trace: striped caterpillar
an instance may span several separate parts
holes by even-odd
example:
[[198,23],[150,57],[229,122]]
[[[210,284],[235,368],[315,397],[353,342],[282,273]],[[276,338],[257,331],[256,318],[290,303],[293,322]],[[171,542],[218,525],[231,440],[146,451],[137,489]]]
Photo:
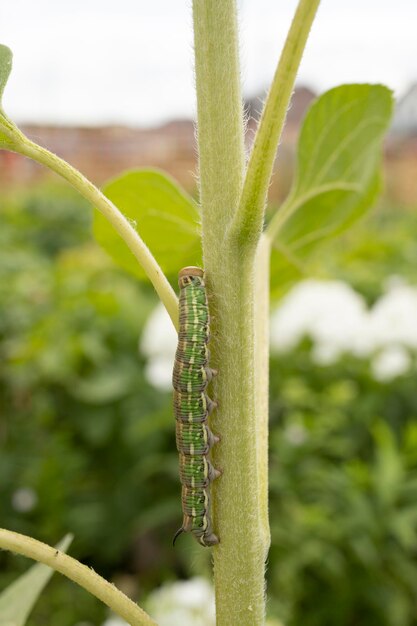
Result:
[[174,400],[174,409],[176,420],[176,443],[179,454],[180,477],[182,489],[183,524],[175,535],[173,544],[182,532],[191,532],[200,544],[207,547],[219,543],[218,537],[213,533],[210,512],[210,483],[222,473],[213,467],[208,457],[210,449],[220,439],[209,430],[207,417],[217,404],[206,395],[206,386],[217,372],[208,366],[209,354],[208,344],[210,332],[208,306],[204,280],[204,271],[197,267],[185,267],[179,273],[180,296],[179,301],[179,334],[173,374]]

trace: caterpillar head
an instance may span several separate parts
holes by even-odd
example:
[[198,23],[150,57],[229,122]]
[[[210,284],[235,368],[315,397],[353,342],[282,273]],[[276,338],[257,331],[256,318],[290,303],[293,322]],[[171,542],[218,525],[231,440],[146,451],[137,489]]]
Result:
[[204,287],[205,286],[204,279],[204,270],[198,267],[193,266],[189,266],[180,270],[179,275],[179,287],[182,288],[192,285]]

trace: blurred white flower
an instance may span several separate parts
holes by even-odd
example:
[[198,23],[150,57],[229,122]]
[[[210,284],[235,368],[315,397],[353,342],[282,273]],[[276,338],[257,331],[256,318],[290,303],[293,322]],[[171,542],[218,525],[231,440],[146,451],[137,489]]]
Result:
[[280,306],[273,312],[271,320],[271,348],[279,353],[290,351],[296,347],[303,337],[309,337],[313,342],[312,357],[315,362],[321,365],[329,365],[335,362],[344,354],[351,354],[360,358],[374,357],[372,364],[372,373],[378,381],[388,380],[405,372],[411,367],[412,361],[407,349],[417,351],[417,288],[406,284],[396,277],[386,283],[387,292],[378,300],[372,309],[367,309],[363,298],[348,285],[339,281],[327,281],[309,280],[299,283],[283,300]]
[[371,331],[374,336],[374,344],[378,347],[382,347],[388,344],[401,344],[417,350],[417,288],[408,285],[394,284],[385,295],[383,295],[375,305],[370,314],[371,322]]
[[12,495],[12,507],[17,511],[22,513],[26,513],[32,511],[38,502],[38,498],[36,493],[33,489],[29,488],[18,488]]
[[371,364],[372,374],[375,379],[381,382],[387,382],[405,373],[410,369],[412,362],[409,354],[405,348],[401,346],[389,346],[374,357]]
[[145,374],[148,381],[154,386],[162,390],[167,390],[171,389],[172,371],[177,343],[177,334],[169,317],[164,306],[160,303],[154,310],[150,316],[144,328],[140,342],[140,349],[143,355],[148,358]]
[[164,391],[170,390],[172,385],[172,376],[173,360],[164,356],[154,356],[149,359],[145,368],[145,375],[148,381],[155,387]]
[[121,618],[116,616],[107,619],[102,625],[103,626],[128,626],[130,625]]
[[215,616],[214,593],[210,584],[204,578],[194,578],[186,581],[167,584],[153,592],[149,597],[147,603],[147,609],[153,618],[161,626],[215,626]]
[[286,352],[292,350],[300,341],[304,337],[309,337],[321,348],[315,353],[316,360],[327,364],[335,361],[344,351],[349,350],[355,345],[357,349],[364,348],[367,341],[367,314],[365,300],[348,285],[340,281],[328,281],[308,280],[300,283],[285,297],[280,307],[272,314],[271,325],[271,348],[277,352]]
[[147,356],[159,356],[163,355],[170,356],[175,355],[177,340],[177,334],[174,328],[171,320],[164,306],[160,302],[152,312],[147,322],[143,331],[140,346],[142,353]]

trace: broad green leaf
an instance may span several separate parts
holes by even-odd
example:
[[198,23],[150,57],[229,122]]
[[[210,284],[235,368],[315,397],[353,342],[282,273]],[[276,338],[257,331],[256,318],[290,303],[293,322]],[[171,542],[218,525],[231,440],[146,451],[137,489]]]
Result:
[[[45,586],[46,586],[54,572],[52,568],[42,564],[37,564],[32,566],[29,570],[10,585],[0,595],[0,626],[24,626],[33,608]],[[62,541],[57,544],[56,548],[61,551],[66,552],[72,541],[72,535],[66,535]]]
[[307,114],[299,137],[295,178],[290,194],[279,211],[288,216],[277,229],[275,220],[279,219],[279,213],[271,222],[274,231],[271,279],[272,291],[280,291],[284,285],[300,277],[310,269],[310,258],[320,242],[340,233],[366,212],[375,201],[380,189],[380,176],[381,144],[392,114],[392,96],[390,90],[381,85],[344,85],[326,92],[314,103]]
[[370,182],[366,193],[356,207],[356,211],[351,217],[351,221],[347,220],[338,227],[314,231],[313,230],[310,242],[307,237],[292,245],[282,241],[278,238],[273,242],[271,256],[271,287],[272,297],[278,297],[295,282],[312,275],[317,271],[322,271],[320,248],[320,244],[324,244],[328,240],[344,231],[358,218],[363,214],[374,204],[381,190],[381,179],[379,168]]
[[[135,227],[153,254],[166,275],[175,275],[182,266],[201,263],[201,248],[199,230],[199,211],[192,198],[169,177],[160,171],[145,169],[127,172],[106,184],[103,190],[106,196],[116,205]],[[141,279],[145,279],[145,274],[130,250],[102,214],[96,210],[94,220],[94,233],[97,240],[118,265]]]

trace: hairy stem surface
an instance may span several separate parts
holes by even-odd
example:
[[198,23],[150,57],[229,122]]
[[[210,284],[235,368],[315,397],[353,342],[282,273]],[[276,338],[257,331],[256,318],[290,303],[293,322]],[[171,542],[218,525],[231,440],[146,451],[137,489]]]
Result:
[[198,113],[198,127],[202,213],[203,252],[212,324],[212,337],[210,345],[213,365],[220,372],[213,385],[213,393],[219,403],[211,424],[214,432],[220,434],[222,439],[213,449],[213,463],[223,470],[223,475],[213,483],[212,496],[215,531],[220,536],[220,544],[213,549],[217,626],[256,626],[264,623],[265,607],[264,578],[265,540],[262,521],[265,508],[260,502],[257,450],[257,419],[255,403],[254,254],[245,254],[226,234],[238,204],[242,187],[244,167],[243,123],[238,56],[236,7],[234,0],[193,0],[194,16]]
[[214,552],[214,573],[216,590],[217,622],[219,626],[234,624],[253,626],[264,624],[264,570],[266,546],[265,525],[265,512],[268,506],[260,500],[266,493],[261,488],[262,483],[266,488],[267,480],[262,481],[258,471],[265,466],[258,459],[258,407],[256,407],[254,305],[255,293],[253,264],[229,253],[226,258],[219,258],[213,247],[205,253],[205,263],[207,268],[209,293],[215,294],[210,302],[212,314],[214,318],[211,345],[214,366],[220,371],[214,386],[214,396],[219,402],[219,408],[213,417],[212,424],[214,432],[221,435],[221,441],[213,450],[213,463],[223,470],[223,474],[213,486],[213,512],[220,543]]
[[235,0],[193,0],[194,22],[196,87],[197,91],[200,198],[204,213],[203,218],[207,224],[208,220],[217,226],[220,221],[224,229],[234,215],[241,192],[243,181],[245,155],[244,150],[244,130],[238,54],[238,43]]
[[262,234],[257,250],[257,255],[255,261],[255,304],[254,308],[255,330],[255,353],[254,357],[255,369],[255,403],[257,415],[257,455],[259,502],[264,555],[266,560],[270,544],[270,533],[268,511],[268,447],[269,425],[269,331],[270,309],[270,287],[269,283],[270,269],[270,239]]

